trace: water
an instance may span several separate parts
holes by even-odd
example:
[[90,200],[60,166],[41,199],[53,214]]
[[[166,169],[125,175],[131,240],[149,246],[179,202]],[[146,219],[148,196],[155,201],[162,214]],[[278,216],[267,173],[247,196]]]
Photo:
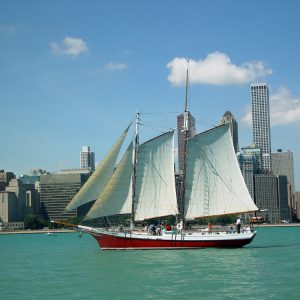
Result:
[[300,299],[300,227],[278,227],[276,228],[258,228],[258,234],[252,244],[240,249],[207,249],[171,251],[162,250],[148,251],[101,251],[94,239],[85,233],[81,239],[77,233],[61,233],[56,236],[48,236],[40,234],[0,235],[0,268],[1,272],[0,287],[0,300],[19,299],[131,299],[248,299]]

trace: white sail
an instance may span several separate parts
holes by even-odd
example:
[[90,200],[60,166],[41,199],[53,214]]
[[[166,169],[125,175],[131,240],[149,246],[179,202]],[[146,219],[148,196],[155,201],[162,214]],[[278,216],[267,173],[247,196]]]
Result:
[[191,219],[208,216],[215,216],[236,213],[248,212],[258,210],[252,199],[246,186],[239,167],[234,150],[230,131],[229,124],[225,124],[195,136],[188,141],[185,184],[185,219]]
[[175,184],[174,163],[174,150],[173,139],[174,131],[170,131],[140,145],[138,149],[137,161],[136,178],[135,210],[134,217],[136,221],[148,219],[163,216],[178,214]]
[[78,207],[79,206],[94,200],[98,197],[107,183],[109,179],[113,173],[118,155],[124,140],[129,129],[130,125],[129,125],[113,146],[101,163],[99,164],[94,172],[88,180],[79,191],[68,205],[65,210],[69,211]]
[[85,217],[84,220],[88,220],[100,217],[121,214],[131,213],[132,205],[132,190],[131,186],[132,172],[132,161],[133,143],[131,143],[121,160],[119,164],[114,173],[108,182],[103,191]]

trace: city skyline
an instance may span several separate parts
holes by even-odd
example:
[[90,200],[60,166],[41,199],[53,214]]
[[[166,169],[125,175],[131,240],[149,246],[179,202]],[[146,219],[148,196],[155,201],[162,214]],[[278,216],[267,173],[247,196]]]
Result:
[[[176,116],[183,112],[185,88],[186,58],[189,58],[190,87],[189,92],[189,110],[195,118],[198,132],[218,124],[224,112],[231,111],[239,124],[239,147],[245,147],[253,143],[251,116],[251,98],[250,85],[263,82],[269,85],[272,152],[280,149],[292,151],[294,155],[296,191],[300,189],[300,141],[297,133],[300,128],[300,87],[297,80],[300,76],[300,63],[299,59],[300,43],[296,37],[299,26],[300,3],[293,1],[255,1],[239,3],[235,1],[189,1],[188,5],[182,1],[147,2],[133,1],[126,3],[120,1],[83,3],[65,0],[58,2],[15,1],[0,2],[0,65],[0,78],[1,82],[0,101],[2,124],[0,140],[0,169],[13,172],[17,175],[28,174],[30,169],[42,169],[53,172],[78,166],[78,153],[83,145],[89,145],[96,154],[96,163],[101,160],[116,138],[134,118],[137,108],[142,114],[142,123],[164,130],[176,127]],[[145,139],[157,133],[147,129]]]

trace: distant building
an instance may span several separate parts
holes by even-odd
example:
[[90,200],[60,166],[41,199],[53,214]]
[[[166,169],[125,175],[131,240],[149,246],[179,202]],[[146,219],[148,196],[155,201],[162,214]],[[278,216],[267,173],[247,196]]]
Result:
[[287,188],[287,176],[280,176],[260,174],[256,174],[254,177],[255,191],[255,201],[256,205],[261,211],[257,214],[263,217],[266,222],[273,223],[279,223],[283,220],[290,220],[289,213],[288,205]]
[[21,180],[17,179],[12,179],[9,183],[9,185],[7,186],[5,191],[14,193],[16,196],[17,202],[17,206],[16,217],[18,221],[24,221],[25,218],[30,215],[39,215],[39,209],[40,207],[38,191],[36,189],[34,184],[24,184]]
[[21,182],[17,179],[14,179],[10,180],[9,184],[6,188],[6,192],[11,192],[15,194],[16,196],[17,201],[16,204],[16,217],[17,221],[24,221],[25,217],[26,194],[26,186]]
[[254,180],[254,176],[256,173],[256,161],[254,156],[247,154],[242,153],[238,153],[237,156],[239,164],[245,183],[252,198],[254,201],[255,197]]
[[33,184],[23,184],[23,182],[17,179],[13,178],[9,182],[4,191],[0,191],[0,219],[2,220],[0,226],[0,230],[7,230],[24,229],[24,222],[25,218],[29,215],[38,214],[39,210],[38,194]]
[[17,196],[14,192],[0,191],[0,231],[10,230],[20,230],[24,229],[24,224],[23,219],[21,222],[20,219],[19,211],[18,207],[19,203]]
[[262,173],[262,153],[261,149],[254,144],[246,147],[244,147],[242,149],[242,153],[244,153],[246,155],[252,156],[254,159],[254,173]]
[[272,170],[271,165],[271,145],[270,122],[269,97],[269,92],[267,84],[262,83],[260,84],[252,84],[251,87],[252,111],[253,138],[253,143],[255,143],[257,147],[261,148],[262,152],[262,169],[267,172]]
[[83,169],[87,169],[91,171],[94,171],[95,169],[95,153],[91,151],[89,146],[84,146],[83,145],[82,150],[80,153],[80,168]]
[[283,175],[287,176],[288,186],[288,195],[289,205],[291,216],[295,217],[296,213],[295,193],[294,174],[294,167],[293,152],[289,151],[285,152],[282,151],[282,149],[278,149],[278,151],[274,153],[273,152],[271,156],[272,160],[272,170],[274,175]]
[[2,221],[2,222],[6,223],[11,222],[15,222],[19,221],[17,213],[17,207],[18,201],[15,193],[13,192],[7,192],[1,191],[0,194],[0,217]]
[[8,186],[10,180],[15,178],[15,174],[12,172],[5,172],[4,170],[0,170],[0,191],[4,191],[6,186]]
[[64,175],[69,174],[89,174],[92,172],[88,169],[74,168],[70,169],[64,169],[57,173],[60,174],[66,174]]
[[51,173],[45,170],[39,169],[33,169],[35,170],[30,170],[29,175],[25,174],[23,174],[18,178],[25,184],[34,184],[40,180],[40,176],[49,174]]
[[[182,173],[184,168],[185,148],[184,150],[185,142],[185,134],[183,130],[184,130],[184,114],[181,114],[177,116],[177,124],[178,144],[178,173]],[[188,136],[190,137],[196,135],[195,119],[189,112],[188,114],[188,125],[189,123],[188,132]]]
[[279,203],[280,217],[281,221],[284,220],[290,221],[292,220],[291,213],[289,205],[289,200],[288,185],[288,181],[287,176],[283,175],[277,175],[278,181],[278,191]]
[[69,203],[76,194],[87,180],[89,176],[86,172],[82,173],[75,172],[75,173],[70,172],[63,174],[54,174],[41,176],[40,181],[40,191],[41,211],[44,219],[51,220],[65,220],[70,217],[74,217],[80,215],[80,209],[69,212],[64,214],[64,210]]
[[230,111],[226,111],[223,116],[221,120],[221,124],[223,124],[230,123],[231,135],[232,135],[233,143],[233,144],[236,154],[239,150],[238,132],[238,124],[233,115]]

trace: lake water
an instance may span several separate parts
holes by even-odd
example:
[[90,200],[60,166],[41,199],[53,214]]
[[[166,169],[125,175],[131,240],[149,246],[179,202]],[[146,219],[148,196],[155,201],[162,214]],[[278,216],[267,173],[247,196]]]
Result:
[[129,251],[101,251],[96,241],[90,236],[85,233],[80,239],[77,233],[61,233],[56,236],[48,236],[44,234],[30,234],[0,235],[0,268],[1,272],[0,287],[0,300],[19,299],[163,299],[289,299],[300,299],[300,227],[277,227],[275,228],[258,228],[258,234],[251,244],[241,249],[218,249],[176,250],[168,251],[164,250],[146,251],[137,250]]

